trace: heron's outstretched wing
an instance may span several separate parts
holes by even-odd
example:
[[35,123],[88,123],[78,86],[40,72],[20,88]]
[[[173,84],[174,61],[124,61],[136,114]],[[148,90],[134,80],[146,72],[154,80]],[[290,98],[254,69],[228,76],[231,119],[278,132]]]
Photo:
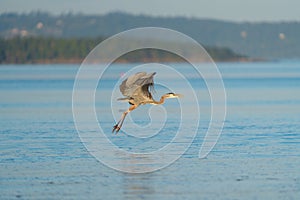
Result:
[[156,73],[156,72],[148,74],[145,72],[140,72],[130,76],[130,77],[124,80],[120,86],[120,90],[123,95],[129,98],[133,98],[137,96],[144,95],[148,97],[148,98],[152,98],[151,95],[151,94],[148,89],[150,87],[148,86],[153,87],[154,83],[153,78]]

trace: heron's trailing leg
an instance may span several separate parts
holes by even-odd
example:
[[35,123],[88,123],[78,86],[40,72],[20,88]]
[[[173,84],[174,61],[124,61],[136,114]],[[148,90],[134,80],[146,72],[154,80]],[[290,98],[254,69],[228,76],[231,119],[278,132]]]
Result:
[[120,120],[118,122],[113,128],[112,132],[116,131],[116,133],[118,133],[123,123],[125,118],[128,113],[128,111],[127,111],[123,113]]
[[136,105],[132,105],[129,109],[122,114],[121,118],[118,122],[113,128],[112,132],[116,131],[116,133],[118,133],[122,126],[125,119],[126,115],[137,107]]

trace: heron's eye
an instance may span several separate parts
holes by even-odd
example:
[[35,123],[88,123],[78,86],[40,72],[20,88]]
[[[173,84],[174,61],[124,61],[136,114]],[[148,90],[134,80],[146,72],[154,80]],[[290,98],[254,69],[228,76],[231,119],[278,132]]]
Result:
[[174,95],[174,93],[168,93],[166,94],[173,95]]

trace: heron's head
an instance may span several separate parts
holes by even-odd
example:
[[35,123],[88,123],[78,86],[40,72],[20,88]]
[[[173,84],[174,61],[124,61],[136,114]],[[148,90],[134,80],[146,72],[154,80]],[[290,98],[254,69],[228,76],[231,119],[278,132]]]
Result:
[[163,96],[166,98],[179,98],[184,96],[180,94],[178,94],[172,93],[168,93]]

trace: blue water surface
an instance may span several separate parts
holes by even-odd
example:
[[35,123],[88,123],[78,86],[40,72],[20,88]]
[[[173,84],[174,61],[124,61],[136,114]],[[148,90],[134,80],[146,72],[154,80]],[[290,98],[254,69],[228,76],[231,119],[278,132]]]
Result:
[[[119,172],[104,165],[93,157],[83,145],[75,128],[72,111],[72,91],[75,78],[79,65],[0,65],[0,199],[169,199],[300,199],[300,61],[286,61],[246,63],[217,63],[222,76],[227,96],[227,113],[221,137],[212,152],[204,159],[198,159],[198,153],[209,124],[211,104],[204,79],[195,76],[195,70],[185,64],[169,63],[173,68],[183,73],[198,95],[201,114],[200,124],[197,135],[189,149],[175,162],[166,168],[150,173],[135,174]],[[178,102],[170,100],[164,105],[169,114],[165,125],[159,135],[144,139],[136,138],[121,131],[118,135],[111,134],[111,129],[116,120],[111,111],[111,91],[117,87],[122,74],[133,67],[128,64],[118,64],[106,71],[97,87],[98,92],[95,97],[98,120],[106,135],[114,144],[127,151],[135,151],[146,152],[161,148],[172,140],[175,131],[179,126],[180,112]],[[151,106],[144,106],[130,114],[133,121],[146,130],[150,119],[147,113]],[[184,90],[180,81],[166,75],[157,73],[157,78],[167,79],[169,85],[176,91]],[[128,108],[127,104],[112,99],[119,115]],[[155,95],[157,99],[167,89],[158,85]],[[128,119],[123,126],[134,133],[134,128]],[[193,109],[193,106],[180,109]],[[185,96],[182,101],[190,99]],[[154,119],[153,123],[160,123]]]

